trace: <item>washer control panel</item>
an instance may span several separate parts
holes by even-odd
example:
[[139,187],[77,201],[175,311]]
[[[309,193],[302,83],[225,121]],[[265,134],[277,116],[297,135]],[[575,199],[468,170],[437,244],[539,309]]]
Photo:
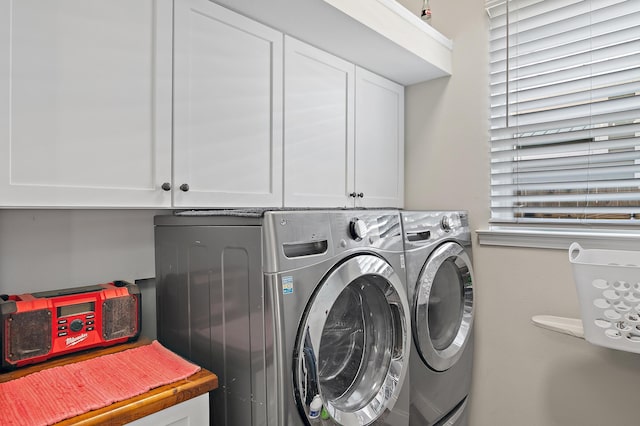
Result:
[[267,272],[295,269],[311,261],[318,262],[351,250],[385,250],[399,253],[403,251],[402,231],[399,212],[392,210],[357,210],[346,209],[340,210],[269,211],[264,214],[266,243],[270,247],[280,247],[275,256],[266,259],[265,268]]

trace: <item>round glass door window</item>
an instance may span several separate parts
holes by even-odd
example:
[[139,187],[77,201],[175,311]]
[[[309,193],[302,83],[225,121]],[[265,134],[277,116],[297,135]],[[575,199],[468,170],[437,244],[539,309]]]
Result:
[[462,354],[469,339],[473,320],[473,283],[471,261],[461,245],[453,242],[447,242],[438,247],[429,257],[419,278],[414,303],[414,337],[421,356],[429,367],[437,371],[445,371],[455,364]]
[[339,424],[367,425],[379,418],[387,409],[391,409],[405,378],[409,319],[408,306],[401,281],[390,266],[381,259],[370,255],[362,255],[350,259],[334,270],[322,283],[309,304],[299,331],[294,358],[294,383],[299,410],[304,419],[308,421],[316,416],[319,400],[329,416]]

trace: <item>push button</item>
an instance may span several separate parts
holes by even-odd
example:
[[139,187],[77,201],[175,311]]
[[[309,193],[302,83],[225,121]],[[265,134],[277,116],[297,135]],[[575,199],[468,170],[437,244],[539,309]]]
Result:
[[59,319],[58,322],[58,324],[65,324],[67,323],[67,319]]
[[58,330],[66,330],[67,328],[67,326],[65,325],[61,326],[60,327],[59,325]]
[[58,332],[58,337],[60,337],[68,335],[68,333],[66,332]]

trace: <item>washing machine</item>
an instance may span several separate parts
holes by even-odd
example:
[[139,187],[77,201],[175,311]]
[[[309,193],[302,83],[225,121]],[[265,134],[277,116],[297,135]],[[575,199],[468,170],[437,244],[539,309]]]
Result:
[[468,422],[467,407],[471,384],[473,353],[474,287],[471,253],[471,238],[468,222],[468,214],[464,211],[402,211],[401,215],[404,239],[409,302],[411,306],[412,342],[410,361],[410,425],[466,426]]
[[407,426],[409,421],[409,381],[407,376],[411,344],[411,323],[404,266],[404,249],[399,212],[363,210],[235,211],[185,212],[155,218],[158,339],[168,348],[218,374],[219,388],[211,393],[211,419],[213,425],[293,426],[302,425],[370,425]]

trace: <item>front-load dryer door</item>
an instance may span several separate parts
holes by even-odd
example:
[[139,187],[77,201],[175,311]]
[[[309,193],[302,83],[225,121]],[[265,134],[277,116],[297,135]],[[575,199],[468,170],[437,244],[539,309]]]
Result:
[[445,371],[455,364],[461,356],[470,337],[473,319],[473,276],[470,258],[459,243],[446,242],[435,249],[428,258],[418,279],[413,302],[413,330],[416,346],[424,362],[432,369],[438,371]]
[[323,406],[329,416],[339,425],[368,425],[392,408],[402,387],[408,366],[408,356],[410,348],[410,312],[403,283],[390,265],[385,261],[373,255],[363,254],[351,258],[335,267],[321,282],[307,306],[298,331],[294,357],[294,386],[297,405],[301,415],[307,423],[321,412]]

